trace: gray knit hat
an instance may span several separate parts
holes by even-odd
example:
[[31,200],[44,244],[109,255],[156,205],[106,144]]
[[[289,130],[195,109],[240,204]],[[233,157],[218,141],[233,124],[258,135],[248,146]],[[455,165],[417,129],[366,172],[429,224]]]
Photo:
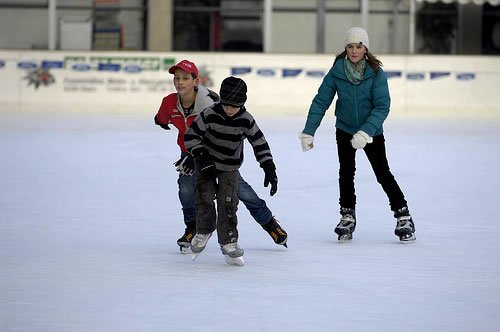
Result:
[[247,88],[246,84],[242,79],[231,76],[223,80],[220,90],[220,100],[221,104],[231,105],[232,106],[239,107],[243,106],[247,99]]
[[361,44],[367,48],[368,50],[369,48],[369,42],[368,33],[363,28],[359,27],[353,27],[348,30],[345,35],[344,42],[344,47],[348,47],[346,46],[353,43],[356,44]]

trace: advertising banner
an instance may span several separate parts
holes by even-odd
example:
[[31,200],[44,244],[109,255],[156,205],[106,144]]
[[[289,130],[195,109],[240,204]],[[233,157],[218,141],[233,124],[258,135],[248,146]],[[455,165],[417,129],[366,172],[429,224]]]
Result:
[[[156,113],[163,97],[174,92],[173,75],[168,73],[169,67],[183,59],[189,59],[197,64],[200,74],[200,83],[217,92],[223,78],[232,75],[240,77],[248,84],[248,96],[247,107],[251,112],[271,115],[306,114],[320,84],[333,63],[335,55],[325,55],[234,53],[191,53],[117,52],[64,52],[0,51],[0,110],[30,111],[141,112]],[[388,55],[380,57],[388,77],[391,95],[391,114],[414,115],[485,114],[500,115],[500,95],[497,91],[500,80],[500,59],[495,57],[425,56],[397,56]],[[334,110],[335,99],[330,109]]]

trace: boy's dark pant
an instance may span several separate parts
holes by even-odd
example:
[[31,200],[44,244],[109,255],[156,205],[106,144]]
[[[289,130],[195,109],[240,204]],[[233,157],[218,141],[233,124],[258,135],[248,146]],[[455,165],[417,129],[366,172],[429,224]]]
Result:
[[[217,171],[217,179],[204,177],[197,171],[196,175],[195,202],[197,233],[205,234],[210,233],[217,229],[218,242],[223,245],[233,242],[237,242],[238,238],[237,222],[238,194],[238,171]],[[215,198],[217,201],[217,212],[214,202]]]
[[[269,222],[273,216],[271,211],[264,200],[260,198],[251,186],[242,178],[240,173],[238,171],[238,198],[246,207],[255,221],[261,225],[263,225]],[[179,190],[178,194],[182,207],[184,222],[196,221],[195,206],[195,175],[188,176],[180,175],[180,173],[177,181]]]
[[[369,144],[363,149],[370,163],[378,182],[382,187],[388,197],[391,209],[393,211],[408,205],[402,192],[390,170],[386,155],[384,134],[373,136],[373,142]],[[336,138],[338,151],[339,167],[339,181],[340,197],[339,202],[341,207],[350,208],[355,208],[356,202],[354,183],[356,149],[353,148],[350,142],[352,135],[337,128],[336,133]]]

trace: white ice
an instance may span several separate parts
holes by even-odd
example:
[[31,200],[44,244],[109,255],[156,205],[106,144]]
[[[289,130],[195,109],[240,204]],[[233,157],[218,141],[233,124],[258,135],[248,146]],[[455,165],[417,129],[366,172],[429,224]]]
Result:
[[385,123],[389,165],[407,197],[417,230],[417,242],[402,245],[393,233],[395,223],[385,196],[362,153],[358,153],[356,185],[358,199],[357,212],[358,225],[352,243],[338,244],[333,229],[338,221],[337,161],[332,116],[325,118],[316,136],[314,150],[302,153],[297,136],[306,116],[256,117],[270,143],[278,167],[279,191],[273,198],[263,186],[263,175],[247,143],[243,176],[261,194],[289,234],[288,249],[275,245],[241,205],[239,212],[240,245],[245,251],[245,267],[227,266],[214,236],[201,256],[193,262],[190,255],[181,255],[175,242],[184,229],[177,195],[176,172],[172,164],[178,157],[175,131],[167,132],[153,124],[153,112],[131,114],[63,113],[0,113],[0,331],[92,332],[96,331],[500,331],[500,149],[500,119],[391,118]]

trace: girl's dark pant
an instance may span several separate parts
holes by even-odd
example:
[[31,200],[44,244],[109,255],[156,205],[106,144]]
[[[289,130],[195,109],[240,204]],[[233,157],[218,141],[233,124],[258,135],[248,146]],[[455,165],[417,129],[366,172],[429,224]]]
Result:
[[[387,161],[384,136],[382,134],[373,137],[373,142],[369,144],[363,149],[375,174],[377,181],[382,187],[388,198],[392,212],[407,206],[407,202],[390,169]],[[354,181],[356,166],[355,158],[357,150],[353,148],[350,142],[352,135],[337,128],[336,133],[336,138],[338,151],[339,167],[339,184],[340,196],[339,203],[341,207],[350,208],[355,208],[356,200]]]

